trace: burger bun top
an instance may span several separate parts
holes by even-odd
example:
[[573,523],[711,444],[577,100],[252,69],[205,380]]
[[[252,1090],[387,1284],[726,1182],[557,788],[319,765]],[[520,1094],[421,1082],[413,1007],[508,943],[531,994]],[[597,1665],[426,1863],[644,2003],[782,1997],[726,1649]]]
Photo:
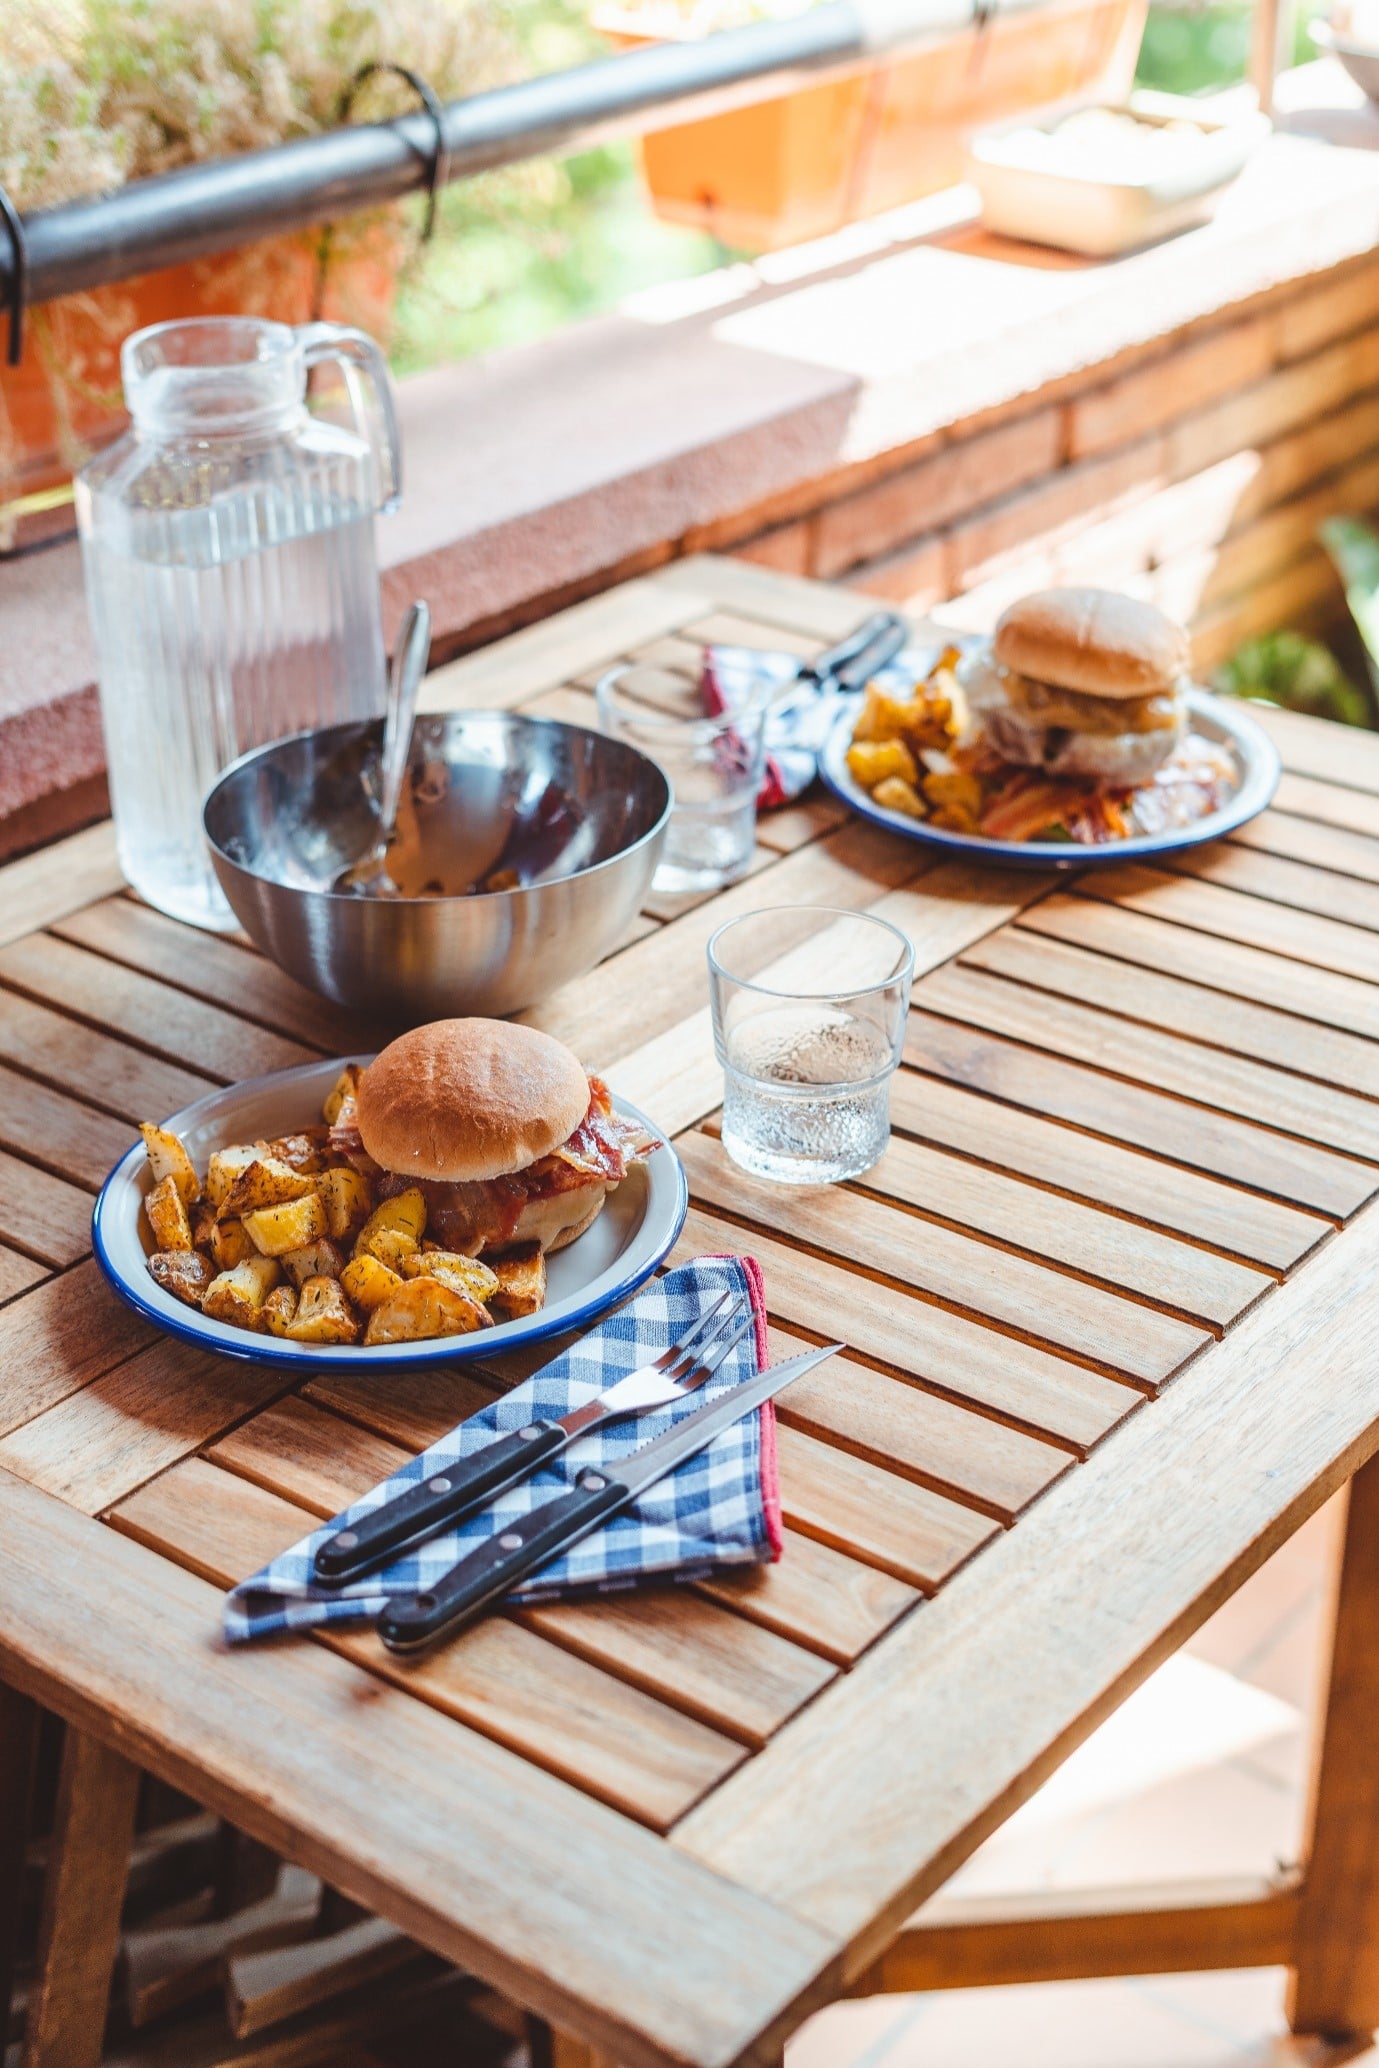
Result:
[[1106,590],[1080,587],[1044,590],[1012,603],[997,623],[993,644],[995,659],[1007,669],[1060,688],[1104,698],[1134,699],[1175,691],[1190,662],[1187,636],[1174,621],[1152,604]]
[[388,1045],[366,1069],[357,1089],[357,1124],[365,1150],[384,1170],[414,1178],[454,1182],[486,1180],[518,1172],[560,1146],[587,1115],[590,1099],[589,1078],[577,1058],[558,1040],[533,1028],[488,1018],[443,1019],[412,1030]]

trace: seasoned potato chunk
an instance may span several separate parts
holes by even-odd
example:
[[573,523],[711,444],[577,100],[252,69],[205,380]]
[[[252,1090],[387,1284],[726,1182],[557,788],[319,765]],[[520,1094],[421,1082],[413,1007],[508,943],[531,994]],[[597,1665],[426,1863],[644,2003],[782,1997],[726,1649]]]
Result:
[[371,1254],[400,1275],[404,1275],[406,1265],[418,1252],[417,1243],[406,1230],[382,1229],[372,1236],[368,1251],[355,1251],[359,1254]]
[[217,1268],[222,1271],[231,1269],[250,1255],[258,1254],[242,1222],[235,1218],[217,1221],[210,1236],[210,1248]]
[[405,1284],[371,1313],[364,1338],[366,1346],[420,1340],[470,1332],[491,1325],[491,1318],[481,1303],[431,1277],[416,1277]]
[[316,1179],[316,1190],[325,1208],[329,1235],[339,1242],[352,1242],[369,1217],[372,1205],[370,1189],[364,1177],[351,1167],[341,1167],[322,1172]]
[[149,1123],[141,1123],[140,1130],[146,1149],[150,1168],[155,1184],[172,1179],[185,1207],[190,1208],[200,1197],[202,1189],[189,1154],[180,1139],[170,1131]]
[[403,1286],[404,1281],[397,1273],[374,1256],[366,1254],[354,1257],[340,1274],[340,1284],[350,1300],[368,1314]]
[[262,1310],[265,1301],[282,1276],[276,1259],[254,1254],[213,1279],[205,1294],[202,1304],[204,1312],[216,1319],[242,1327],[257,1329],[262,1325]]
[[298,1293],[294,1286],[280,1284],[271,1291],[264,1302],[262,1310],[262,1325],[267,1332],[275,1336],[285,1337],[296,1315],[298,1304]]
[[285,1334],[291,1341],[323,1343],[354,1343],[359,1336],[359,1324],[352,1313],[337,1280],[322,1276],[308,1278],[301,1288],[295,1316],[286,1327]]
[[402,1265],[403,1275],[408,1278],[431,1276],[482,1303],[486,1303],[499,1283],[496,1272],[486,1264],[461,1253],[432,1249],[407,1256]]
[[297,1200],[315,1193],[313,1178],[270,1156],[265,1149],[238,1175],[218,1206],[220,1217],[244,1217],[253,1212]]
[[212,1205],[219,1209],[240,1175],[258,1159],[261,1152],[254,1144],[233,1145],[212,1153],[207,1164],[206,1194]]
[[273,1161],[285,1163],[291,1168],[305,1174],[315,1174],[323,1171],[328,1151],[328,1128],[314,1126],[296,1133],[275,1139],[266,1144]]
[[205,1293],[213,1278],[213,1268],[206,1258],[195,1251],[159,1251],[149,1258],[150,1272],[158,1285],[188,1305],[199,1308]]
[[322,1118],[327,1125],[332,1126],[339,1120],[342,1107],[348,1099],[352,1101],[360,1078],[363,1074],[362,1067],[356,1064],[348,1064],[343,1069],[322,1107]]
[[539,1244],[532,1243],[494,1260],[492,1268],[498,1282],[487,1303],[510,1319],[537,1313],[544,1304],[546,1296],[546,1261]]
[[379,1244],[380,1238],[400,1235],[408,1238],[411,1251],[419,1246],[426,1222],[426,1207],[425,1198],[419,1188],[412,1187],[394,1197],[381,1201],[365,1222],[354,1245],[354,1254],[376,1254],[391,1262]]
[[882,780],[898,775],[912,785],[918,780],[918,767],[915,757],[904,740],[896,738],[855,743],[849,750],[846,758],[849,771],[861,786],[872,791]]
[[326,1238],[328,1231],[326,1209],[320,1197],[313,1191],[301,1197],[275,1206],[269,1206],[244,1214],[243,1226],[257,1249],[265,1255],[280,1256]]
[[886,809],[919,819],[927,817],[927,806],[913,784],[897,775],[888,777],[879,783],[872,792],[875,802]]
[[300,1288],[308,1278],[322,1276],[339,1280],[345,1267],[345,1257],[338,1245],[328,1238],[321,1238],[301,1247],[282,1254],[280,1260],[293,1284]]
[[173,1176],[169,1175],[153,1186],[144,1201],[146,1214],[158,1249],[165,1252],[173,1251],[188,1252],[193,1248],[191,1230],[187,1210]]
[[214,1210],[204,1197],[194,1203],[189,1210],[189,1222],[194,1248],[208,1251],[212,1249],[216,1227]]

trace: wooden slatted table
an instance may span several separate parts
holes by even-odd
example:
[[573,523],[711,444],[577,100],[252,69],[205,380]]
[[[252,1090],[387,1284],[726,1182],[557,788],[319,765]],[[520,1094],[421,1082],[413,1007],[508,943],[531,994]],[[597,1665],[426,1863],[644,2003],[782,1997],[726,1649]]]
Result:
[[[226,1651],[218,1638],[221,1591],[512,1380],[523,1361],[398,1379],[285,1379],[186,1352],[121,1309],[88,1257],[90,1198],[140,1117],[161,1116],[216,1085],[385,1035],[313,998],[240,943],[184,930],[123,893],[103,827],[0,872],[0,1679],[6,1684],[0,1802],[15,1799],[36,1701],[72,1723],[29,2063],[95,2061],[119,1876],[101,1876],[131,1818],[130,1762],[157,1772],[551,2022],[561,2066],[770,2063],[810,2011],[843,1993],[984,1979],[1285,1960],[1299,2032],[1349,2034],[1379,2024],[1379,1776],[1370,1721],[1379,1687],[1379,1490],[1375,1272],[1379,1233],[1379,739],[1269,715],[1288,770],[1274,811],[1226,843],[1157,869],[1123,867],[1071,881],[940,863],[817,797],[762,821],[756,871],[712,901],[654,902],[616,955],[532,1014],[674,1133],[694,1194],[680,1253],[748,1247],[764,1265],[776,1355],[836,1332],[849,1350],[781,1400],[786,1558],[749,1576],[495,1618],[421,1663],[394,1660],[365,1632]],[[1031,1920],[922,1902],[1085,1734],[1357,1468],[1309,1868],[1263,1888],[1128,1895],[1109,1918],[1072,1899]],[[728,915],[792,899],[878,910],[912,935],[919,970],[891,1149],[861,1183],[823,1190],[766,1188],[722,1155],[702,949]],[[723,561],[691,560],[574,609],[431,677],[431,707],[499,705],[588,719],[595,674],[618,656],[689,654],[711,639],[812,651],[856,624],[870,600]]]

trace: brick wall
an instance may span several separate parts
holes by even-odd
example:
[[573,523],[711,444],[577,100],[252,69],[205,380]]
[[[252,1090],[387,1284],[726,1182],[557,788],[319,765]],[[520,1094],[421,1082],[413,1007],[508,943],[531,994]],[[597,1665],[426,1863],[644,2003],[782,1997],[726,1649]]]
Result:
[[1368,259],[1166,343],[1129,365],[1097,369],[1059,387],[1056,399],[929,443],[895,469],[846,493],[821,483],[816,505],[771,524],[760,511],[684,541],[691,549],[710,545],[787,570],[845,581],[916,610],[934,608],[957,624],[986,628],[1008,600],[1034,586],[1067,581],[1109,584],[1152,597],[1191,626],[1198,665],[1209,671],[1253,633],[1287,624],[1322,629],[1343,608],[1338,585],[1315,536],[1324,517],[1379,511],[1379,262]]

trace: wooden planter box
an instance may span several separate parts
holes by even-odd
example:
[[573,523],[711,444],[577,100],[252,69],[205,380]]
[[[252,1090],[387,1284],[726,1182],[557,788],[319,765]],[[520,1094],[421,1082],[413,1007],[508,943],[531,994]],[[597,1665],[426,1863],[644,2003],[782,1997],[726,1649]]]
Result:
[[[1131,86],[1148,0],[1056,0],[1037,12],[995,17],[986,28],[954,35],[915,55],[863,63],[818,85],[775,95],[738,110],[673,126],[643,139],[643,166],[654,209],[661,219],[709,231],[729,245],[763,251],[799,242],[950,186],[963,176],[963,143],[974,128],[1080,97],[1122,97]],[[596,9],[594,24],[623,47],[660,40],[690,40],[700,32],[653,7]]]

